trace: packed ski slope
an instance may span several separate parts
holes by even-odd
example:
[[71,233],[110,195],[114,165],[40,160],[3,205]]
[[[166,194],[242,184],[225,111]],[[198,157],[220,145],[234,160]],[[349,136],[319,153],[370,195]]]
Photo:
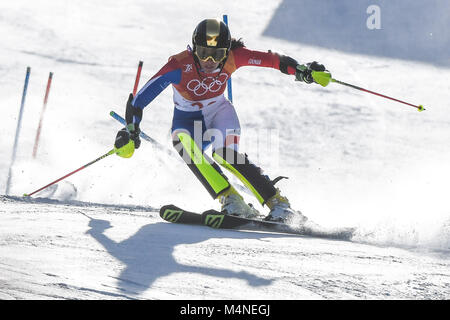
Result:
[[[322,15],[313,27],[317,33],[323,23],[322,41],[302,41],[302,29],[292,26],[292,12],[314,10],[313,2],[275,1],[216,1],[213,9],[200,1],[146,1],[132,0],[114,3],[107,1],[32,1],[0,2],[0,102],[3,122],[0,131],[0,299],[449,299],[450,295],[450,208],[448,194],[450,167],[449,60],[425,50],[425,35],[417,35],[418,42],[399,42],[417,46],[422,59],[404,59],[378,37],[373,38],[385,49],[368,56],[369,49],[350,51],[335,45],[334,36],[324,22],[344,16],[347,21],[362,20],[355,28],[365,28],[367,6],[360,4],[345,16],[350,2],[345,0],[339,13],[321,3]],[[175,225],[162,221],[157,210],[167,202],[196,211],[219,207],[180,160],[157,149],[145,141],[130,160],[112,155],[28,200],[21,197],[82,166],[110,150],[120,125],[108,115],[110,110],[123,114],[125,102],[133,86],[139,60],[145,61],[141,77],[141,86],[175,53],[185,50],[196,24],[206,17],[219,17],[228,13],[232,36],[243,39],[248,48],[285,53],[304,63],[315,60],[325,64],[337,79],[424,106],[425,112],[331,83],[327,88],[300,83],[274,69],[242,68],[233,75],[233,98],[242,126],[241,148],[272,177],[289,176],[278,184],[292,204],[311,219],[326,226],[358,226],[353,242],[333,241],[258,232],[219,231],[201,227]],[[171,148],[169,132],[173,110],[171,89],[167,89],[144,111],[143,130],[161,143]],[[26,67],[32,68],[9,196],[5,192]],[[54,76],[36,160],[31,157],[49,71]],[[404,9],[405,3],[390,4],[382,0],[381,12],[401,11],[405,29],[421,7]],[[431,25],[424,23],[423,33],[435,33],[431,41],[450,42]],[[448,12],[447,3],[436,1],[442,12]],[[444,14],[433,26],[450,21]],[[405,31],[395,33],[403,39],[411,34]],[[356,39],[350,47],[367,44]],[[389,34],[389,19],[382,29]]]

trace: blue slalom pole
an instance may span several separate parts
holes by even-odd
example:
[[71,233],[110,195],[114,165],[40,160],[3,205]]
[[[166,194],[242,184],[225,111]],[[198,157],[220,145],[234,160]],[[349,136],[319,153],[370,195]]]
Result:
[[[229,102],[233,102],[232,93],[232,84],[231,77],[230,77],[227,82],[228,98],[231,101]],[[228,19],[227,15],[223,15],[223,19],[224,23],[228,26]]]
[[[170,150],[160,143],[146,134],[142,131],[140,133],[140,137],[147,141],[151,143],[159,149],[170,155],[175,156],[175,154]],[[114,111],[111,111],[110,114],[113,118],[125,126],[127,125],[126,120]],[[181,161],[182,161],[179,157],[175,157]]]
[[[162,145],[152,138],[146,134],[142,131],[140,133],[140,137],[147,141],[152,143],[158,146],[164,148]],[[126,120],[114,111],[111,111],[110,114],[112,117],[125,126],[127,125]]]
[[12,168],[15,161],[18,142],[21,126],[22,118],[27,90],[29,80],[31,69],[30,67],[27,67],[26,76],[24,86],[19,114],[16,131],[13,149],[12,159],[11,164],[9,168],[8,177],[5,194],[8,195],[10,187],[12,175]]

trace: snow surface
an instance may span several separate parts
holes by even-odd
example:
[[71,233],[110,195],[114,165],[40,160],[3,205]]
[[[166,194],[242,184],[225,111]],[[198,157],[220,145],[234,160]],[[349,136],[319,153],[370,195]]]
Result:
[[[349,11],[347,0],[338,14],[323,2],[320,20],[300,22],[292,28],[297,11],[315,11],[313,1],[215,1],[213,8],[202,1],[81,1],[0,1],[0,101],[3,121],[0,131],[0,204],[0,299],[450,299],[450,210],[448,193],[450,172],[449,60],[439,51],[435,58],[432,48],[450,49],[448,31],[448,3],[434,0],[443,15],[422,20],[422,28],[411,27],[411,20],[427,14],[420,5],[410,7],[404,2],[381,1],[381,14],[396,11],[395,33],[399,42],[422,54],[419,59],[394,51],[392,39],[385,44],[376,29],[366,32],[367,3]],[[120,125],[107,114],[113,110],[123,115],[126,99],[133,86],[139,60],[144,61],[141,86],[162,66],[170,55],[184,50],[197,23],[207,17],[219,17],[227,13],[233,37],[242,37],[248,48],[285,53],[304,63],[315,60],[323,62],[337,79],[424,106],[427,110],[419,114],[416,109],[331,83],[327,88],[299,83],[273,69],[244,68],[233,74],[233,97],[243,130],[241,148],[272,177],[289,176],[278,184],[292,204],[311,219],[326,226],[358,226],[358,231],[351,243],[260,232],[219,231],[201,227],[169,224],[159,218],[158,207],[170,203],[197,211],[219,206],[213,201],[185,165],[145,141],[130,160],[111,155],[28,200],[21,197],[78,168],[110,150]],[[171,88],[166,90],[145,111],[141,129],[171,149],[169,131],[173,109]],[[32,67],[16,160],[12,168],[12,183],[9,195],[5,193],[26,67]],[[344,17],[356,35],[374,38],[364,42],[350,33],[347,46],[336,45],[336,31],[326,29],[326,22]],[[49,71],[54,76],[36,160],[31,157]],[[302,32],[312,24],[321,41],[302,40]],[[387,35],[394,31],[389,19],[382,20],[382,31]],[[381,48],[372,53],[374,40]],[[424,32],[412,40],[418,29]],[[246,193],[246,199],[258,206]]]

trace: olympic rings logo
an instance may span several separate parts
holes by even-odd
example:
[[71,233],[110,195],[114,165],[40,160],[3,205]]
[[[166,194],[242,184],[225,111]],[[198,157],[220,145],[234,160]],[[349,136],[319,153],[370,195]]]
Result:
[[193,79],[187,83],[187,89],[192,92],[197,96],[201,96],[209,92],[218,92],[226,82],[228,79],[228,74],[222,73],[217,77],[210,77],[204,78],[201,82],[197,79]]

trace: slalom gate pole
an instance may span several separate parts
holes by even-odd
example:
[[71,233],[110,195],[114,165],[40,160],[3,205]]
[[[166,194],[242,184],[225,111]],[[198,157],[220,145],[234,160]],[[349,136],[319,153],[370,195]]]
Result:
[[36,158],[37,150],[39,142],[40,134],[44,115],[47,104],[50,89],[53,76],[53,75],[52,71],[51,73],[50,71],[48,80],[44,99],[43,106],[41,113],[38,127],[37,131],[33,150],[33,155],[32,153],[33,158]]
[[13,147],[13,151],[11,163],[9,168],[7,181],[5,194],[8,195],[10,187],[12,176],[12,168],[15,161],[17,149],[19,135],[20,133],[22,117],[24,108],[27,91],[31,69],[30,67],[27,67],[26,74],[23,91],[20,110],[17,125],[14,143]]
[[140,79],[141,72],[143,64],[143,61],[139,61],[137,74],[136,77],[134,86],[133,91],[133,96],[136,96],[137,91]]
[[[111,111],[110,114],[112,117],[125,126],[127,126],[126,120],[114,111]],[[147,141],[159,145],[157,146],[162,146],[155,140],[146,134],[142,131],[140,133],[140,137]]]
[[[181,158],[172,151],[157,141],[146,134],[142,131],[140,133],[140,137],[145,140],[151,143],[155,146],[160,150],[168,154],[169,155],[173,156],[177,159],[182,161]],[[113,118],[125,126],[127,125],[125,119],[115,112],[111,110],[110,114]]]
[[[232,92],[232,83],[231,76],[227,81],[228,98],[232,104],[233,101]],[[227,15],[223,15],[223,19],[224,23],[228,26],[228,17]]]
[[111,155],[116,153],[116,149],[114,148],[105,154],[94,160],[75,170],[56,180],[39,189],[28,194],[27,193],[23,194],[23,196],[28,197],[43,190],[52,185],[72,175],[81,170],[86,168],[95,163]]
[[355,89],[372,94],[388,99],[407,105],[417,108],[419,112],[426,110],[423,106],[424,105],[416,105],[406,102],[375,92],[350,84],[331,78],[331,82],[337,83],[341,85],[342,85]]

